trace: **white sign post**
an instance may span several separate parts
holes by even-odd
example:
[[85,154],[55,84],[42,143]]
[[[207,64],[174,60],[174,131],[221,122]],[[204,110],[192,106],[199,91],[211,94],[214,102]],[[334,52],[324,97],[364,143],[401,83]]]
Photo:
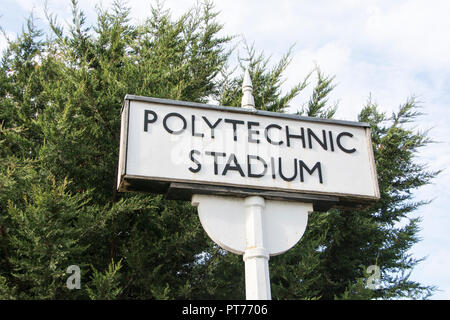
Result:
[[250,77],[246,70],[243,85],[242,108],[223,107],[194,103],[126,95],[122,112],[122,120],[118,180],[118,191],[138,191],[165,193],[168,198],[190,200],[198,209],[199,218],[204,229],[213,241],[226,250],[243,256],[245,267],[246,299],[271,299],[268,261],[270,257],[287,251],[299,241],[305,231],[309,213],[315,210],[326,210],[332,206],[344,207],[368,204],[380,198],[371,142],[369,126],[363,123],[312,118],[255,110]]
[[312,204],[299,202],[279,200],[266,200],[262,197],[254,196],[243,198],[224,196],[194,195],[192,199],[193,205],[198,206],[198,214],[203,227],[212,240],[227,251],[243,255],[245,263],[246,295],[249,300],[271,299],[270,291],[269,272],[268,264],[269,257],[280,254],[288,250],[298,242],[306,229],[308,218],[308,213],[313,210]]

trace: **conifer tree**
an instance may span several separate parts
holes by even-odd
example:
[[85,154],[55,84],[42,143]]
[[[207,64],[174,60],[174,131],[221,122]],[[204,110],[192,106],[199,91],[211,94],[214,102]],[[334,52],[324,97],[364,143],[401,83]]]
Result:
[[[120,127],[120,108],[125,94],[131,94],[199,102],[215,102],[228,106],[240,107],[242,73],[235,77],[228,69],[232,36],[221,36],[222,27],[211,2],[206,1],[176,19],[160,5],[153,6],[148,18],[138,25],[131,22],[129,8],[118,0],[107,10],[99,9],[95,25],[88,25],[86,16],[72,0],[72,23],[63,26],[55,15],[47,13],[50,36],[37,28],[33,16],[28,19],[21,35],[11,42],[1,58],[0,77],[0,299],[244,299],[244,264],[241,256],[228,253],[213,243],[202,229],[195,208],[187,202],[165,200],[162,195],[116,192],[116,180]],[[413,201],[412,190],[428,183],[438,174],[417,163],[415,157],[418,148],[431,142],[425,134],[412,130],[406,125],[420,116],[415,99],[410,99],[391,117],[386,117],[370,100],[359,115],[359,120],[370,123],[381,192],[381,200],[369,208],[350,210],[335,209],[310,215],[308,227],[300,243],[286,253],[270,259],[272,295],[276,299],[305,299],[423,297],[434,289],[409,280],[408,273],[420,260],[408,255],[408,251],[417,240],[418,219],[409,219],[407,215],[425,203]],[[277,64],[256,51],[253,46],[244,45],[248,56],[240,60],[240,69],[249,66],[253,82],[256,108],[278,112],[289,112],[289,106],[298,109],[301,115],[332,118],[338,106],[328,104],[328,96],[334,87],[333,80],[317,68],[286,92],[282,92],[283,74],[291,59],[291,49]],[[66,288],[67,267],[77,264],[81,270],[81,290]],[[315,73],[317,79],[311,96],[302,107],[290,106],[293,98],[301,94]],[[381,268],[381,285],[376,291],[365,288],[370,264]]]

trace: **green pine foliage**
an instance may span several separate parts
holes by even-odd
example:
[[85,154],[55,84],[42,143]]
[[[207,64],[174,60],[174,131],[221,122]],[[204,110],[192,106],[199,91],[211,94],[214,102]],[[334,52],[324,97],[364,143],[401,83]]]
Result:
[[337,104],[333,106],[328,106],[328,96],[335,87],[337,85],[333,84],[334,77],[330,77],[323,74],[323,73],[317,65],[315,69],[317,77],[317,82],[314,87],[313,92],[306,106],[303,107],[301,111],[297,113],[301,115],[305,115],[311,117],[328,118],[333,118],[337,110]]
[[118,263],[114,263],[114,261],[111,261],[104,273],[102,273],[93,268],[93,273],[91,283],[92,288],[88,286],[86,289],[90,299],[95,300],[112,300],[117,299],[122,290],[120,286],[120,274],[119,272],[122,266],[121,259]]
[[270,59],[265,57],[264,53],[257,54],[255,47],[250,46],[244,41],[245,57],[239,57],[239,63],[242,71],[238,77],[233,77],[232,72],[224,74],[221,85],[220,92],[218,99],[220,105],[240,107],[241,105],[242,92],[243,70],[248,67],[253,87],[253,93],[255,105],[258,109],[276,112],[285,112],[285,109],[289,107],[289,102],[301,92],[308,84],[308,80],[311,74],[306,75],[305,79],[297,84],[286,93],[282,93],[282,86],[285,81],[283,74],[291,61],[291,54],[292,46],[288,51],[275,66],[270,66]]
[[[0,80],[0,299],[240,299],[245,297],[243,257],[226,252],[211,241],[201,227],[196,211],[188,202],[168,201],[160,195],[116,192],[116,187],[121,105],[125,93],[206,103],[212,101],[229,106],[240,106],[243,67],[249,66],[257,109],[286,112],[293,98],[304,92],[314,71],[287,92],[283,92],[283,74],[289,64],[291,49],[276,63],[256,52],[254,46],[245,45],[246,57],[240,59],[238,77],[228,67],[233,36],[224,36],[212,3],[206,1],[175,20],[159,3],[153,6],[148,18],[138,25],[131,23],[128,7],[117,0],[109,10],[98,9],[97,22],[89,26],[83,13],[72,0],[72,23],[61,25],[57,17],[47,12],[50,34],[39,30],[32,16],[27,20],[22,32],[1,55]],[[431,181],[438,174],[417,163],[415,156],[418,149],[431,142],[425,133],[415,131],[410,124],[420,117],[415,99],[410,99],[390,118],[369,101],[359,114],[359,120],[370,124],[381,195],[380,201],[370,207],[352,210],[335,209],[311,214],[305,235],[293,249],[270,260],[272,294],[274,299],[364,299],[410,297],[415,298],[425,297],[435,289],[409,280],[410,270],[422,260],[411,256],[408,251],[418,240],[419,220],[408,216],[426,202],[414,201],[412,192]],[[330,118],[334,116],[338,105],[328,105],[328,97],[334,86],[334,77],[325,76],[316,66],[317,81],[313,86],[313,93],[297,114],[308,116]],[[81,270],[81,290],[66,288],[67,268],[77,264]],[[378,265],[381,270],[381,282],[375,290],[367,288],[369,265]]]

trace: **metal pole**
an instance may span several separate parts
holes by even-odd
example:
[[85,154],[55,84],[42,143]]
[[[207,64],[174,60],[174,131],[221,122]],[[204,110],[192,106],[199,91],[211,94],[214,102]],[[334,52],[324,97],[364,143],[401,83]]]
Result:
[[245,274],[246,300],[271,300],[270,282],[268,261],[269,255],[265,247],[264,221],[263,214],[265,203],[264,198],[257,196],[253,196],[245,199],[246,215],[246,249],[244,253],[243,259],[245,263]]
[[[265,246],[264,222],[263,215],[265,204],[264,198],[257,196],[254,196],[245,198],[246,240],[246,248],[243,257],[245,264],[245,274],[246,300],[270,300],[271,296],[269,272],[269,268],[268,264],[269,256]],[[245,70],[242,89],[243,94],[241,102],[241,107],[255,110],[254,98],[252,94],[253,88],[248,68]]]

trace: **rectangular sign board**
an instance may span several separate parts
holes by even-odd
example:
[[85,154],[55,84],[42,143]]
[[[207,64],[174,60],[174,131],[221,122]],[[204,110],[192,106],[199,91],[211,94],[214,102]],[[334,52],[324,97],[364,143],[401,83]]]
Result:
[[315,118],[263,111],[127,95],[124,100],[121,116],[121,130],[118,181],[118,191],[143,191],[169,194],[172,190],[180,190],[178,198],[188,197],[195,193],[242,195],[257,194],[271,198],[303,199],[317,203],[326,202],[345,205],[369,203],[378,199],[379,194],[369,126],[363,123]]

